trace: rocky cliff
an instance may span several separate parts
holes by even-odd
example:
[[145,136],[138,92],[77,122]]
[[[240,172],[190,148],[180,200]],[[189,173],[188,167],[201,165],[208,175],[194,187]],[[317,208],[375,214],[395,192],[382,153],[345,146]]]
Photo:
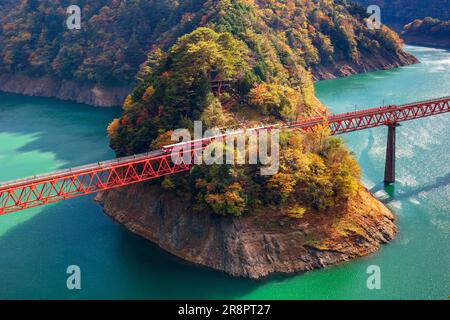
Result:
[[157,186],[133,186],[100,194],[97,199],[102,203],[107,214],[130,231],[151,241],[170,253],[192,263],[224,272],[233,276],[257,279],[274,274],[286,274],[304,272],[334,264],[370,254],[395,237],[396,229],[392,213],[362,188],[352,200],[327,212],[320,213],[308,212],[301,218],[289,218],[283,210],[267,209],[240,218],[230,217],[220,217],[213,214],[192,212],[183,201],[161,191]]
[[[0,91],[12,93],[22,94],[30,96],[49,97],[65,100],[73,101],[99,107],[104,107],[121,106],[130,89],[126,87],[107,87],[100,85],[82,85],[77,82],[69,80],[58,80],[47,77],[33,77],[17,74],[0,74]],[[356,74],[382,70],[387,70],[398,67],[414,64],[419,62],[415,57],[404,51],[386,55],[385,56],[366,54],[363,61],[359,62],[345,61],[339,61],[335,64],[326,66],[320,65],[314,66],[311,70],[312,78],[316,81],[344,77]],[[416,42],[423,43],[420,39],[411,38],[411,43],[415,39]]]
[[65,80],[56,80],[49,77],[32,77],[16,74],[0,74],[0,91],[12,93],[23,94],[31,96],[52,97],[64,100],[68,100],[101,107],[121,106],[129,90],[127,87],[107,87],[99,85],[81,85],[75,81]]
[[[110,107],[122,105],[130,89],[126,87],[107,87],[100,85],[81,85],[77,82],[68,80],[58,80],[47,77],[33,77],[17,74],[0,74],[0,91],[41,97],[49,97],[77,102],[99,107]],[[386,56],[373,55],[367,54],[363,62],[358,63],[349,61],[341,61],[332,66],[316,66],[311,70],[312,76],[315,81],[344,77],[356,74],[381,70],[387,70],[398,67],[414,64],[420,62],[413,56],[403,51],[391,56],[387,54]]]
[[383,56],[367,53],[365,56],[364,61],[359,62],[341,61],[332,66],[322,66],[324,65],[315,66],[312,70],[313,79],[316,81],[344,77],[357,74],[381,70],[388,70],[399,67],[419,63],[419,60],[412,55],[404,51],[393,54],[387,54]]

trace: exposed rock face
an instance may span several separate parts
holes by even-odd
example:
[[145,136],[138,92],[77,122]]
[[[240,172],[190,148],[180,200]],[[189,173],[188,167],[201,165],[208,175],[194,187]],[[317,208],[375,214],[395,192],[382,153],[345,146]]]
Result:
[[[27,95],[31,96],[50,97],[78,102],[101,107],[121,106],[130,89],[125,87],[106,87],[98,85],[81,85],[73,81],[63,80],[56,80],[49,77],[36,78],[23,75],[14,74],[0,74],[0,91]],[[360,73],[382,70],[386,70],[419,62],[415,57],[403,51],[391,56],[367,55],[364,56],[364,61],[358,64],[346,61],[344,62],[339,62],[334,66],[319,66],[311,70],[315,81],[348,76]]]
[[430,47],[443,48],[450,48],[450,37],[445,38],[435,37],[431,35],[402,35],[402,37],[408,44],[422,46]]
[[73,81],[61,80],[56,80],[49,77],[36,78],[23,75],[0,74],[0,90],[5,92],[23,94],[31,96],[52,97],[64,100],[68,100],[102,107],[121,106],[125,98],[129,91],[129,88],[123,87],[105,87],[97,85],[81,85]]
[[377,55],[365,54],[362,61],[360,63],[348,62],[350,61],[337,62],[335,66],[324,66],[320,65],[313,69],[312,72],[314,80],[320,80],[344,77],[356,74],[382,70],[387,70],[407,65],[419,63],[418,59],[412,55],[404,51],[402,51],[392,55],[387,54],[383,56]]
[[159,187],[139,185],[107,192],[98,196],[98,200],[102,203],[107,214],[132,232],[152,241],[163,249],[187,261],[228,273],[233,276],[257,279],[274,274],[287,274],[301,272],[323,267],[369,254],[379,249],[381,245],[393,239],[396,233],[394,218],[391,212],[362,188],[354,199],[347,204],[330,212],[320,214],[308,211],[302,219],[290,218],[279,210],[269,210],[240,218],[220,217],[205,213],[196,213],[187,208],[186,203],[166,193],[162,193]]

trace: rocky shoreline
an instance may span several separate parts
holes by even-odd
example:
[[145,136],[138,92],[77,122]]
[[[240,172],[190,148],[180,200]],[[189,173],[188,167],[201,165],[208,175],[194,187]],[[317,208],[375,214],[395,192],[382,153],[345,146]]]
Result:
[[394,239],[397,231],[393,214],[367,191],[362,186],[356,197],[349,202],[324,213],[308,212],[301,218],[289,218],[282,210],[274,208],[258,212],[239,218],[218,216],[213,214],[192,212],[183,201],[168,193],[163,193],[157,185],[139,185],[106,192],[97,196],[97,200],[103,205],[105,213],[131,232],[149,240],[170,253],[190,263],[224,272],[234,277],[260,279],[276,274],[287,274],[300,273],[332,265],[370,254],[380,249],[382,245]]
[[448,38],[443,38],[445,39],[432,37],[422,36],[403,36],[403,38],[407,44],[420,46],[436,48],[449,49],[450,47],[450,39]]
[[[142,184],[105,192],[97,196],[97,200],[102,204],[106,214],[132,232],[154,243],[164,250],[190,263],[224,272],[232,276],[254,279],[260,279],[276,274],[287,274],[300,273],[344,262],[376,252],[383,245],[394,239],[397,232],[394,215],[362,186],[355,198],[324,213],[308,212],[301,218],[291,218],[280,208],[270,208],[238,218],[230,217],[223,217],[208,213],[195,213],[186,206],[186,202],[166,193],[158,185]],[[129,91],[128,88],[108,88],[97,86],[81,86],[69,81],[59,81],[46,77],[40,78],[3,74],[0,78],[0,91],[36,96],[54,97],[64,100],[71,100],[96,106],[119,106]],[[359,63],[342,62],[332,67],[320,66],[312,70],[314,80],[330,79],[360,73],[387,69],[417,63],[417,59],[408,53],[400,52],[388,57],[366,57]]]
[[334,66],[318,66],[312,69],[313,79],[316,81],[345,77],[357,74],[383,70],[387,70],[408,65],[419,63],[419,60],[412,55],[406,52],[398,52],[398,53],[382,57],[368,54],[364,56],[364,60],[359,63],[345,61],[336,63]]
[[29,96],[46,97],[55,98],[63,100],[73,101],[99,107],[110,107],[121,106],[130,89],[126,87],[108,87],[97,85],[81,85],[73,81],[63,80],[59,80],[48,77],[44,77],[38,78],[15,74],[0,74],[0,91],[11,93],[21,94]]
[[[53,79],[49,77],[41,77],[39,78],[15,74],[0,74],[0,91],[11,93],[21,94],[29,96],[46,97],[54,98],[82,103],[98,107],[108,107],[121,106],[130,89],[126,87],[107,87],[99,85],[80,85],[74,81]],[[334,66],[320,66],[316,67],[311,70],[314,81],[344,77],[356,74],[380,70],[386,70],[407,65],[414,64],[419,62],[415,57],[405,52],[400,52],[391,56],[383,57],[369,55],[364,57],[364,61],[359,63],[347,62],[339,62]]]

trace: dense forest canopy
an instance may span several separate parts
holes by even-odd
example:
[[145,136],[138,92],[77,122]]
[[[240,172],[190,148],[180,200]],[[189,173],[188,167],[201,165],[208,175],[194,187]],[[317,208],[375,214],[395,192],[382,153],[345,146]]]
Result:
[[447,39],[447,42],[450,42],[450,21],[443,21],[429,17],[422,20],[418,19],[406,25],[405,25],[404,29],[402,33],[406,36],[428,36],[436,38]]
[[34,76],[50,75],[65,79],[75,80],[81,82],[128,84],[132,81],[141,64],[146,58],[146,53],[166,32],[171,31],[168,39],[192,30],[190,17],[191,13],[200,10],[204,0],[186,0],[182,1],[166,0],[82,0],[75,3],[81,7],[82,26],[81,30],[67,30],[66,25],[67,14],[66,10],[73,2],[66,0],[22,0],[9,10],[1,10],[0,15],[0,72],[23,73]]
[[[113,148],[119,156],[148,151],[169,143],[172,131],[178,128],[192,129],[194,120],[202,120],[205,128],[256,125],[260,123],[290,121],[320,113],[325,110],[315,98],[311,73],[314,65],[332,64],[342,60],[350,60],[356,63],[368,52],[375,54],[401,51],[401,43],[397,35],[387,28],[369,30],[365,24],[366,14],[363,8],[340,1],[293,0],[289,1],[248,0],[207,1],[202,11],[199,27],[167,46],[160,45],[151,50],[137,77],[138,83],[124,104],[124,116],[112,122],[108,129]],[[190,174],[165,178],[161,183],[162,187],[190,200],[197,210],[238,216],[256,208],[267,206],[289,206],[290,215],[300,217],[307,209],[324,210],[353,196],[359,187],[360,172],[357,164],[340,140],[329,137],[329,131],[326,126],[309,135],[298,132],[281,134],[281,149],[280,170],[276,175],[268,177],[258,176],[258,166],[203,165],[195,167]],[[232,86],[219,95],[213,90],[211,81],[214,77],[229,82]]]
[[[159,132],[186,126],[186,122],[200,119],[202,112],[217,105],[209,86],[210,71],[218,69],[222,79],[235,81],[234,89],[247,104],[258,112],[261,118],[285,121],[308,115],[317,111],[317,102],[314,97],[313,86],[310,70],[313,65],[331,63],[344,59],[358,61],[366,52],[377,53],[401,51],[401,42],[396,34],[389,29],[369,30],[365,24],[365,12],[361,7],[349,5],[344,1],[332,1],[292,0],[288,1],[210,0],[202,8],[200,23],[201,27],[189,35],[181,37],[172,47],[159,46],[153,49],[138,76],[138,84],[125,103],[125,113],[119,124],[115,124],[118,133],[113,141],[114,149],[121,155],[146,151]],[[224,48],[222,38],[235,45]],[[239,70],[232,74],[226,74],[225,70]],[[225,65],[229,67],[221,69]]]
[[[179,36],[190,32],[200,26],[211,26],[218,31],[227,31],[240,38],[245,38],[254,42],[263,37],[276,44],[273,49],[279,52],[285,51],[282,64],[298,64],[308,69],[320,64],[332,64],[344,60],[359,61],[366,51],[376,54],[399,50],[400,42],[392,32],[386,28],[380,31],[371,31],[364,27],[365,13],[363,9],[342,1],[289,0],[285,1],[243,0],[239,3],[229,0],[85,0],[76,2],[82,9],[82,30],[68,30],[65,24],[66,8],[73,3],[67,0],[17,0],[4,2],[8,10],[0,10],[0,72],[21,73],[33,76],[49,75],[62,79],[75,80],[82,83],[125,84],[132,83],[141,63],[145,61],[147,52],[157,47],[165,50],[174,43]],[[263,47],[252,47],[255,52],[267,49]]]

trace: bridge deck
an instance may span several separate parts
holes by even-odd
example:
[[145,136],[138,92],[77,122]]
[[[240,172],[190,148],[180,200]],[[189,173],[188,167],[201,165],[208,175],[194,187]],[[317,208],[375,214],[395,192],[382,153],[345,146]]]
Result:
[[[183,156],[182,146],[187,145],[193,147],[189,156],[191,160],[203,150],[215,137],[211,137],[181,144],[177,144],[147,153],[101,162],[10,181],[0,183],[0,215],[36,206],[128,185],[176,173],[190,170],[192,161],[188,165],[181,160]],[[326,118],[317,118],[299,122],[292,122],[285,125],[271,125],[246,130],[249,131],[272,130],[276,128],[288,130],[297,129],[312,130],[319,124],[328,123],[333,134],[341,134],[430,116],[449,112],[450,97],[441,98],[400,105],[386,106],[333,115]],[[178,159],[172,159],[172,152],[176,146]],[[227,134],[219,136],[223,139]],[[227,135],[236,135],[236,133],[231,133]]]

